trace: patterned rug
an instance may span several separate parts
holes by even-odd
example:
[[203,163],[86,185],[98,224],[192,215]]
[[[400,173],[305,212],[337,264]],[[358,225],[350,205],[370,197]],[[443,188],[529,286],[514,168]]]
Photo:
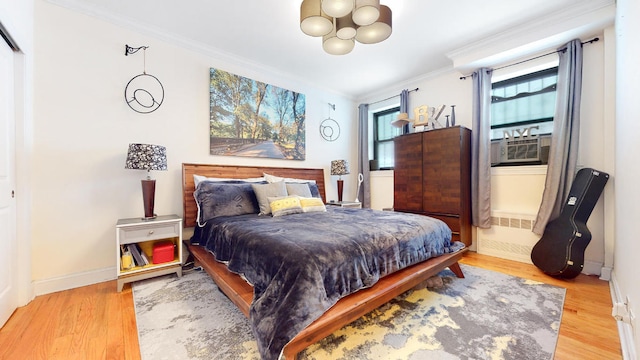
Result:
[[[555,350],[565,294],[565,289],[474,267],[461,265],[466,279],[459,279],[447,269],[429,281],[429,288],[409,291],[308,348],[299,355],[299,359],[516,359],[552,359]],[[133,283],[135,308],[142,359],[259,359],[248,321],[244,316],[219,290],[206,273],[195,271],[180,278],[170,275]]]

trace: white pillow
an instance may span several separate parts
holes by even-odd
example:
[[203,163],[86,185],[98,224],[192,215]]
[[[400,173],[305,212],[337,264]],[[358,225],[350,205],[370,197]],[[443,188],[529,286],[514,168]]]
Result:
[[268,173],[263,173],[264,178],[268,183],[272,183],[284,181],[286,183],[316,183],[316,180],[300,179],[291,178],[279,177],[274,175],[266,174]]
[[212,181],[216,182],[225,181],[237,181],[252,182],[250,183],[257,182],[261,182],[265,181],[265,177],[253,178],[240,179],[234,178],[214,178],[216,177],[207,178],[207,177],[194,174],[193,176],[194,180],[194,184],[196,188],[200,182],[205,181]]

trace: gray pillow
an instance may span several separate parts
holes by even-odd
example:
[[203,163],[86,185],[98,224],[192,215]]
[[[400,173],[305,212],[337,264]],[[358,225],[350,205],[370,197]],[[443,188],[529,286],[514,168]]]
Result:
[[303,197],[312,197],[312,196],[309,185],[306,183],[286,183],[286,188],[288,195],[295,195]]
[[311,197],[321,198],[320,192],[317,184],[315,183],[308,183],[309,189],[310,187]]
[[286,187],[285,182],[281,181],[282,182],[278,182],[266,184],[251,184],[257,200],[259,208],[259,215],[266,215],[271,214],[271,210],[269,200],[268,202],[268,197],[280,197],[288,195]]
[[194,192],[194,196],[198,209],[198,225],[202,226],[210,219],[220,216],[231,216],[255,213],[259,212],[258,203],[256,197],[250,183],[239,183],[207,182],[200,183]]

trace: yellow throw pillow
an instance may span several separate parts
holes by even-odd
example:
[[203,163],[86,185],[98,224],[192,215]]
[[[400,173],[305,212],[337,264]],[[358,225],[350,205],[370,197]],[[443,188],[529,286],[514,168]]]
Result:
[[289,196],[285,197],[268,197],[270,205],[272,215],[275,217],[293,214],[299,213],[303,212],[299,198],[296,196]]

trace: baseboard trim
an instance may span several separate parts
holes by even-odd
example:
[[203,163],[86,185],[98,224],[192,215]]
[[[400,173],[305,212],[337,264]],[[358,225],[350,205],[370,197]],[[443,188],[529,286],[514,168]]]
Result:
[[611,281],[611,276],[613,269],[612,267],[604,266],[603,266],[601,270],[601,273],[599,278],[602,280],[609,281]]
[[36,296],[57,292],[94,284],[106,281],[114,280],[116,277],[116,271],[115,267],[111,267],[85,272],[72,274],[64,276],[49,279],[34,281],[34,291]]
[[[637,360],[637,355],[635,347],[633,329],[630,324],[620,321],[616,321],[619,333],[622,353],[624,360]],[[615,271],[611,271],[610,290],[613,304],[625,301],[620,291],[615,275]]]
[[590,275],[595,275],[600,276],[601,274],[602,268],[604,264],[601,262],[587,260],[584,262],[584,266],[582,272],[582,273]]

